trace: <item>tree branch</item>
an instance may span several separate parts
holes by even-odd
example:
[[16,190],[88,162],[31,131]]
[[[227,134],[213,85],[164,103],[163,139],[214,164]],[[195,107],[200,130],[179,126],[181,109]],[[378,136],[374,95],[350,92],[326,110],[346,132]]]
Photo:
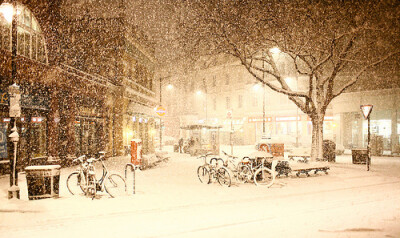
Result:
[[400,51],[396,51],[396,52],[391,53],[380,59],[362,68],[355,76],[352,80],[343,86],[335,93],[333,93],[332,99],[338,96],[342,93],[348,88],[356,83],[359,78],[362,74],[363,73],[370,68],[375,66],[383,62],[389,58],[395,55],[400,53]]

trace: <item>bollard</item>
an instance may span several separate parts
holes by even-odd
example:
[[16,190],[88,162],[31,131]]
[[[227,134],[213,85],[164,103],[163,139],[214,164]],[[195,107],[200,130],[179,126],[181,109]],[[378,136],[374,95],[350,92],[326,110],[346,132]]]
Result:
[[128,170],[127,172],[128,167],[131,167],[131,171],[133,172],[133,194],[135,194],[135,174],[136,166],[134,164],[130,163],[128,163],[127,165],[126,163],[125,170],[125,181],[127,181],[127,174]]

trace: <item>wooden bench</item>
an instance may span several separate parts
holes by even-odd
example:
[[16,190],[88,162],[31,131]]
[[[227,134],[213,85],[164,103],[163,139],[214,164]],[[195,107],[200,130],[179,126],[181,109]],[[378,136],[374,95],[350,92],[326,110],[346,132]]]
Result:
[[296,157],[297,158],[302,158],[296,161],[300,162],[307,163],[308,163],[310,158],[310,155],[306,154],[290,154],[289,156],[288,154],[288,158],[290,161],[294,161]]
[[307,163],[308,163],[311,157],[311,154],[310,149],[306,148],[296,148],[288,155],[288,159],[294,162],[295,158],[302,158],[296,161],[300,162]]
[[325,172],[323,173],[328,174],[328,172],[327,170],[331,169],[330,168],[326,166],[322,166],[324,167],[317,167],[307,168],[297,169],[293,169],[292,172],[296,172],[296,176],[298,177],[302,174],[304,174],[308,177],[310,176],[310,172],[314,171],[314,174],[317,174],[319,172]]

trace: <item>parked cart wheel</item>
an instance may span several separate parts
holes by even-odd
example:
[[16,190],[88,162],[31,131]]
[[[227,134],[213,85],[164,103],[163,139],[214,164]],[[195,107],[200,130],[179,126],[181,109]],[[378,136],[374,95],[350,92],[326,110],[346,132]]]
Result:
[[86,180],[84,176],[81,173],[77,172],[72,172],[68,177],[66,182],[67,184],[68,191],[73,195],[84,194],[86,189]]
[[237,168],[237,177],[238,181],[244,183],[249,182],[251,181],[252,173],[251,169],[248,165],[242,164],[240,164]]
[[261,168],[257,170],[256,171],[254,174],[254,183],[257,185],[270,187],[274,182],[275,178],[272,171],[270,169],[266,168]]
[[230,187],[231,185],[231,176],[229,172],[225,167],[222,167],[217,169],[217,179],[219,184],[223,186]]
[[199,179],[201,183],[209,184],[210,182],[210,174],[208,168],[207,168],[204,166],[199,166],[197,170],[197,174]]
[[126,183],[124,178],[118,174],[111,174],[105,178],[105,182],[104,184],[106,192],[112,197],[115,198],[115,197],[124,195],[126,192]]

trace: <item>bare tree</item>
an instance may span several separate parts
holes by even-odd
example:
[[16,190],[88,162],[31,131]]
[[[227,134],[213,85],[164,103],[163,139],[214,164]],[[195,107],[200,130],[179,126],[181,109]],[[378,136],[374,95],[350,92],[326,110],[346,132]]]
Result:
[[[360,78],[365,77],[370,70],[375,70],[382,62],[395,59],[398,66],[399,46],[400,10],[398,1],[320,1],[302,0],[256,1],[234,0],[197,0],[184,2],[185,16],[181,17],[180,26],[184,33],[182,37],[184,47],[190,55],[226,53],[236,57],[254,78],[277,92],[284,94],[311,118],[313,127],[312,138],[312,159],[322,158],[323,124],[325,113],[332,100],[355,84]],[[274,54],[269,50],[274,47],[278,47],[286,60],[286,64],[291,66],[295,75],[307,84],[303,89],[292,87],[284,80],[289,73],[281,68]],[[267,78],[262,77],[267,74]]]

